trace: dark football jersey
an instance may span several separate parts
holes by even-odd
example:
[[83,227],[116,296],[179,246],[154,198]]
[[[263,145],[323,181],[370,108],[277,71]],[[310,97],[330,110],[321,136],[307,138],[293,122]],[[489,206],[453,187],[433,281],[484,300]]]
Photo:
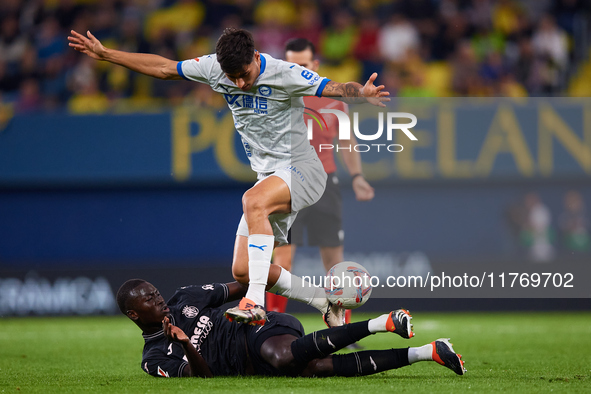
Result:
[[[216,308],[226,302],[228,297],[228,287],[224,284],[217,283],[200,286],[190,286],[180,288],[167,303],[170,310],[170,322],[184,331],[198,351],[202,355],[214,376],[244,374],[247,357],[245,335],[248,325],[229,322],[224,316],[224,311]],[[162,330],[150,335],[144,335],[145,342],[142,360],[142,369],[151,375],[163,377],[180,377],[184,368],[188,363],[182,347],[179,343],[169,341]]]

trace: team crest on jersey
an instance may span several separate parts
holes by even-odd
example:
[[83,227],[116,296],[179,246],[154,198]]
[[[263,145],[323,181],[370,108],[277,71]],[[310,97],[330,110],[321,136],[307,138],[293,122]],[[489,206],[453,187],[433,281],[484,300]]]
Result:
[[270,87],[265,85],[259,87],[258,91],[261,95],[266,97],[270,96],[272,91]]
[[198,315],[199,311],[195,306],[191,306],[187,305],[182,309],[183,316],[184,315],[188,318],[194,318]]

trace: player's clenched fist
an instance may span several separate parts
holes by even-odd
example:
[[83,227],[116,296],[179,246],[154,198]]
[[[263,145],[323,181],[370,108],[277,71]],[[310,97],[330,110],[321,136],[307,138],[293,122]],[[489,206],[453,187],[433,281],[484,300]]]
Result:
[[104,56],[106,52],[106,49],[96,37],[92,35],[91,31],[87,31],[87,37],[71,29],[71,36],[68,36],[68,40],[70,41],[69,46],[80,52],[84,53],[94,59],[100,60],[104,60]]

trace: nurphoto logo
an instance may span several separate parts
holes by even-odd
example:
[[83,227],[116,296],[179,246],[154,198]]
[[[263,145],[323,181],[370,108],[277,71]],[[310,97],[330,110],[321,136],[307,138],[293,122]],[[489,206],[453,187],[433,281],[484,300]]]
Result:
[[[417,117],[411,113],[399,112],[386,112],[386,121],[384,121],[384,112],[379,112],[378,117],[378,130],[372,134],[363,134],[359,129],[359,112],[353,112],[353,131],[357,139],[361,141],[374,141],[380,138],[384,132],[384,124],[386,124],[386,137],[388,141],[392,141],[394,130],[401,130],[410,140],[415,141],[419,140],[409,129],[413,128],[417,123]],[[334,109],[320,109],[319,112],[305,106],[305,114],[312,118],[307,120],[308,139],[313,139],[313,120],[323,129],[328,128],[327,124],[322,114],[331,114],[336,116],[339,127],[338,137],[339,141],[351,141],[351,121],[348,114],[342,111]],[[371,150],[375,150],[380,153],[380,148],[394,153],[403,151],[403,146],[399,144],[382,144],[374,143],[372,144],[359,144],[353,145],[349,144],[342,146],[331,144],[319,144],[319,150],[350,150],[352,149],[358,152],[367,152]],[[397,123],[400,119],[409,119],[410,123]]]

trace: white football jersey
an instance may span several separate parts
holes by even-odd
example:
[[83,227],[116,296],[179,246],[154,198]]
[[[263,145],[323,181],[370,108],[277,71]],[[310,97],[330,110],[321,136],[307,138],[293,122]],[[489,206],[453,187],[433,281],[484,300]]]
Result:
[[282,61],[265,54],[260,54],[261,63],[259,76],[250,91],[244,92],[226,77],[218,62],[215,53],[177,63],[178,74],[186,79],[209,84],[214,91],[222,94],[232,112],[235,127],[240,135],[245,150],[253,170],[259,173],[268,173],[290,165],[291,163],[308,159],[317,155],[307,139],[307,128],[304,121],[304,103],[302,97],[316,95],[320,97],[325,86],[329,80],[299,65]]

